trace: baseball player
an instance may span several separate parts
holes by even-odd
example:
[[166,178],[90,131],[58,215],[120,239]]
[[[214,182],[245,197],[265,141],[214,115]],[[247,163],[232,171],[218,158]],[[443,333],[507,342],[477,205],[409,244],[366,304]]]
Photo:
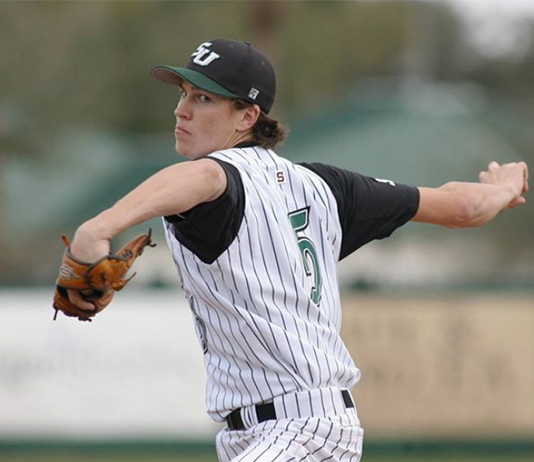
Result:
[[[108,209],[78,227],[70,247],[71,255],[82,261],[93,262],[110,253],[110,239],[128,228],[155,217],[162,217],[168,244],[193,316],[207,371],[206,406],[212,419],[225,423],[216,440],[218,456],[222,462],[357,461],[361,458],[363,433],[351,392],[361,375],[340,337],[341,310],[336,268],[337,262],[372,240],[386,238],[409,220],[453,227],[482,226],[504,210],[525,203],[523,195],[528,190],[527,167],[523,162],[500,165],[493,161],[477,183],[448,183],[438,188],[419,188],[371,178],[321,163],[295,164],[277,155],[273,149],[284,139],[285,129],[269,114],[275,98],[275,73],[268,57],[248,43],[218,38],[201,44],[191,55],[186,67],[156,66],[151,70],[154,78],[177,87],[179,99],[175,112],[175,151],[189,159],[159,171]],[[72,302],[89,314],[96,307],[75,290],[67,292]]]

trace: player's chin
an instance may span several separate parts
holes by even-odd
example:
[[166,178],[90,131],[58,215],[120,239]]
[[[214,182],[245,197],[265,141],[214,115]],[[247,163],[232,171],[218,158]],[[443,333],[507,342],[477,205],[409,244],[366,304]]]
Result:
[[175,147],[176,152],[180,155],[192,160],[195,160],[204,157],[212,152],[208,150],[204,149],[200,149],[197,147],[184,143],[178,142],[177,140]]
[[175,143],[175,150],[177,154],[185,157],[190,158],[190,152],[191,150],[189,146],[185,143],[177,139]]

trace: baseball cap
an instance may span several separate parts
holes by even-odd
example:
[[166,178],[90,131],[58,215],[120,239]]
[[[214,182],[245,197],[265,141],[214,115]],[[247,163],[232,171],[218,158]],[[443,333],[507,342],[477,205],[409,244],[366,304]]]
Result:
[[276,89],[276,80],[273,66],[267,57],[249,43],[227,39],[215,39],[201,44],[191,56],[185,68],[162,65],[155,66],[151,71],[152,76],[166,83],[178,85],[184,80],[201,89],[221,96],[241,99],[257,105],[267,114],[270,110],[274,101]]

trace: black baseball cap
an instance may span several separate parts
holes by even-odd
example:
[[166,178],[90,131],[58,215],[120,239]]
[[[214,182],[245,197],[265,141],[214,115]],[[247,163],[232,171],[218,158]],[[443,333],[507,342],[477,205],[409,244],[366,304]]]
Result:
[[152,76],[166,83],[178,85],[184,80],[201,89],[222,96],[232,98],[239,98],[259,106],[263,112],[268,113],[273,105],[276,89],[276,81],[274,69],[268,58],[249,43],[226,39],[215,39],[201,44],[191,56],[185,68],[162,65],[155,66],[151,71]]

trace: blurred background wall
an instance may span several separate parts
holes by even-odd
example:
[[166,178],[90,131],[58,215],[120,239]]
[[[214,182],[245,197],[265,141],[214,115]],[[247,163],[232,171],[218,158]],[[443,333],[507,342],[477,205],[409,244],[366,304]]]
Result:
[[[62,372],[75,387],[89,378],[64,357],[65,350],[86,351],[84,334],[120,350],[118,315],[129,319],[127,305],[98,320],[99,329],[61,319],[51,326],[50,298],[62,249],[60,234],[72,235],[78,224],[110,205],[146,177],[179,159],[173,149],[174,108],[178,97],[177,90],[153,80],[148,72],[156,64],[184,65],[193,49],[210,38],[229,37],[250,41],[270,55],[278,74],[278,95],[273,114],[292,130],[280,153],[295,161],[324,161],[368,175],[416,185],[436,187],[450,180],[474,181],[490,161],[526,160],[532,166],[534,139],[534,10],[532,2],[459,0],[411,1],[50,1],[0,2],[0,323],[3,333],[0,342],[0,439],[48,438],[52,435],[41,431],[52,408],[41,408]],[[529,204],[502,216],[485,228],[453,231],[409,223],[389,240],[370,244],[340,264],[340,280],[347,297],[345,337],[357,360],[364,364],[361,399],[372,430],[370,439],[496,438],[489,403],[514,395],[513,411],[502,414],[508,425],[504,440],[534,440],[533,377],[518,372],[511,381],[499,375],[504,367],[534,371],[531,337],[534,276],[533,207]],[[124,343],[171,341],[176,355],[184,345],[171,339],[195,334],[173,316],[188,316],[187,307],[176,303],[177,314],[167,308],[182,297],[158,221],[151,224],[160,245],[143,256],[131,289],[137,296],[126,299],[137,307],[140,300],[148,300],[160,319],[173,319],[160,334],[147,335],[142,315],[135,319]],[[199,366],[194,389],[184,389],[183,374],[196,374],[197,368],[177,368],[166,392],[170,400],[176,392],[202,399],[203,373]],[[82,428],[89,411],[73,407],[69,400],[61,405],[69,417],[59,423],[55,437],[81,437],[72,425]],[[187,438],[187,428],[197,428],[192,437],[211,438],[215,428],[201,420],[179,429],[163,425],[159,436]],[[466,418],[437,412],[430,421],[422,414],[446,393],[442,403],[460,403]],[[419,351],[428,351],[419,367],[396,369],[386,359],[396,349],[404,359]],[[477,387],[464,391],[464,368],[474,367]],[[401,328],[408,325],[423,336],[417,349]],[[50,369],[36,367],[44,350],[56,358]],[[403,398],[420,404],[418,413],[392,404]],[[475,355],[464,354],[466,330],[471,333]],[[124,420],[118,419],[107,435],[124,435]],[[440,358],[446,357],[446,388],[439,379]],[[135,438],[158,437],[133,425]],[[405,431],[395,432],[387,413],[391,412]],[[117,238],[118,246],[145,225]],[[380,342],[377,357],[368,346],[373,339]],[[427,388],[424,401],[415,391],[423,382]],[[33,412],[45,417],[43,424],[31,423]],[[478,389],[485,398],[469,407]],[[136,363],[132,377],[142,376],[143,367]],[[199,400],[188,415],[203,412]],[[511,325],[508,336],[501,337],[502,325]],[[395,394],[401,379],[406,395]],[[488,364],[478,370],[480,354]],[[373,329],[382,329],[382,337],[373,337]],[[39,389],[32,380],[39,369]],[[488,323],[485,308],[494,315]],[[19,384],[34,383],[30,390]]]

